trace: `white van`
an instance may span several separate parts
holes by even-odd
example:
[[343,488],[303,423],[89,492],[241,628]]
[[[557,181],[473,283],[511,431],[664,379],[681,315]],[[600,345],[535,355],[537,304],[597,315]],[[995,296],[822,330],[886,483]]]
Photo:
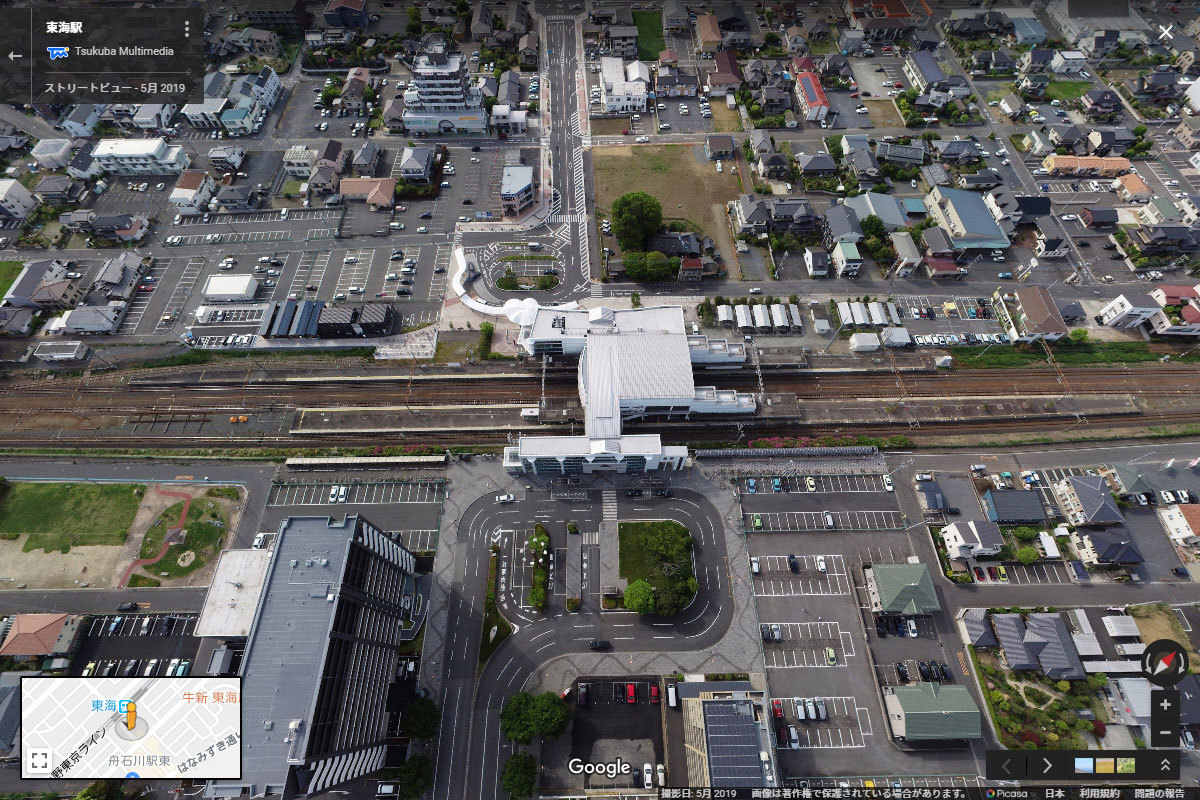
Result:
[[672,683],[667,683],[667,694],[668,706],[672,708],[677,707],[677,701],[676,684]]
[[521,408],[520,415],[523,420],[531,420],[535,421],[539,419],[539,408],[535,407],[530,407],[526,408]]
[[413,267],[405,267],[400,270],[400,274],[407,275],[412,275],[416,274],[416,269]]

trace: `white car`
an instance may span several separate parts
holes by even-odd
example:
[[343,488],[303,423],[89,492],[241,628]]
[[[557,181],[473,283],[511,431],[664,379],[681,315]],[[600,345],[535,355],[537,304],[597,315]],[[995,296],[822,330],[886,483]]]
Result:
[[827,573],[827,568],[826,561],[824,556],[817,556],[815,560],[816,567],[819,572],[823,573]]
[[649,142],[649,136],[639,136],[635,138],[635,143],[645,143]]
[[756,575],[761,574],[761,566],[760,559],[756,556],[752,556],[750,559],[750,564],[752,573]]
[[860,106],[861,107],[856,108],[855,113],[861,115],[869,113],[868,109]]
[[1078,219],[1077,215],[1071,214],[1065,214],[1060,216],[1061,221],[1074,221]]
[[889,492],[894,492],[894,485],[890,475],[884,475],[882,478],[885,490]]
[[346,256],[342,262],[347,265],[354,264],[358,262],[358,258],[355,256]]
[[495,496],[495,502],[503,504],[511,503],[515,501],[515,496],[509,492],[504,494],[500,494]]
[[639,121],[641,119],[641,115],[639,114],[633,114],[631,118],[631,119],[635,121]]

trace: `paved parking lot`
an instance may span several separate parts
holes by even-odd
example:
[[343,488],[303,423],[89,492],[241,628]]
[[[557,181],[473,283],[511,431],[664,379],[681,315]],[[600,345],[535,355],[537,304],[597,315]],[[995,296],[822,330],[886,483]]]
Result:
[[[836,530],[899,530],[904,528],[904,515],[898,511],[798,511],[786,512],[743,513],[743,529],[748,532],[790,532]],[[832,529],[827,523],[826,514],[832,515],[833,523]]]
[[845,748],[865,748],[864,736],[874,735],[867,708],[858,706],[855,696],[824,697],[827,715],[826,721],[799,721],[796,709],[797,700],[806,701],[806,697],[796,698],[792,697],[782,698],[785,724],[796,725],[799,741],[799,749]]
[[[763,494],[774,493],[774,481],[779,481],[781,493],[809,493],[808,482],[810,477],[813,484],[812,493],[884,492],[885,488],[881,475],[850,474],[852,475],[820,475],[806,476],[802,475],[774,476],[760,476],[738,479],[739,491],[743,494]],[[750,490],[750,481],[754,481],[754,491]]]
[[[772,630],[777,624],[783,639],[763,642],[765,663],[768,668],[822,668],[845,667],[848,658],[855,655],[854,645],[851,632],[842,629],[837,621],[805,622],[775,622],[760,619],[760,624],[767,625]],[[834,651],[834,663],[830,663],[826,647]]]
[[392,482],[348,484],[331,483],[277,484],[272,486],[267,502],[267,506],[329,505],[329,494],[332,486],[347,486],[345,503],[359,505],[405,503],[441,503],[444,497],[444,484],[439,481],[423,482]]
[[758,596],[846,595],[850,593],[850,583],[843,557],[837,554],[823,556],[827,572],[821,573],[816,566],[817,555],[797,555],[799,571],[794,573],[789,569],[787,556],[769,555],[759,556],[762,575],[753,576],[754,593]]
[[68,674],[77,676],[85,674],[104,677],[126,677],[134,675],[165,676],[170,672],[186,675],[194,669],[192,663],[201,641],[193,636],[197,614],[157,614],[140,612],[96,617],[80,635],[78,647],[68,668]]

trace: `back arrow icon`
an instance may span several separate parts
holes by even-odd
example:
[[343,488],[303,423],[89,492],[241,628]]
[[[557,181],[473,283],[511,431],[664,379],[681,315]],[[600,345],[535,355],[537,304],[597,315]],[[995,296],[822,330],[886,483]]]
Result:
[[16,54],[15,52],[9,51],[8,58],[13,61],[19,58],[23,57],[23,54]]

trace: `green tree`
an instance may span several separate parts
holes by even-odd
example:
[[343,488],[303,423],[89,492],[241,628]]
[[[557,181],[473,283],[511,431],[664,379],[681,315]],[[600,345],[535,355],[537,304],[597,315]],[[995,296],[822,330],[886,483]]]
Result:
[[1147,132],[1147,126],[1143,125],[1138,125],[1132,129],[1132,134],[1139,139],[1145,136]]
[[781,40],[778,34],[771,32],[767,32],[764,36],[764,44],[767,46],[776,46],[781,44]]
[[1087,329],[1083,328],[1077,328],[1070,331],[1069,336],[1070,340],[1074,343],[1082,344],[1087,342],[1089,335]]
[[882,239],[886,236],[886,229],[882,220],[877,215],[869,215],[861,220],[860,224],[864,237]]
[[531,705],[531,711],[535,732],[543,738],[555,738],[565,733],[570,717],[568,708],[564,700],[557,694],[553,692],[546,692],[533,697]]
[[1071,683],[1065,680],[1061,680],[1055,683],[1055,688],[1061,693],[1069,693],[1071,690]]
[[673,616],[679,613],[683,608],[687,599],[671,586],[667,586],[656,591],[655,596],[655,609],[657,613],[666,616]]
[[1029,565],[1036,561],[1040,558],[1040,554],[1036,548],[1032,547],[1022,547],[1016,551],[1015,556],[1022,564]]
[[624,594],[624,604],[627,609],[640,613],[650,613],[655,610],[654,591],[647,581],[638,579],[629,583]]
[[530,114],[535,113],[540,109],[540,105],[538,100],[530,100],[527,104],[527,110]]
[[612,226],[622,250],[638,251],[643,249],[647,237],[662,228],[662,205],[655,197],[640,191],[625,194],[615,199],[612,209],[613,218]]
[[420,697],[413,700],[404,712],[404,733],[413,738],[425,740],[432,739],[436,734],[440,720],[440,711],[437,705],[427,697]]
[[88,785],[76,795],[76,800],[122,800],[127,796],[123,791],[123,780],[99,780]]
[[639,292],[631,292],[631,306],[634,308],[640,308],[642,305],[641,300],[641,296]]
[[687,529],[678,523],[662,522],[647,527],[642,538],[642,544],[645,550],[662,561],[673,562],[680,560],[692,546],[692,539]]
[[512,755],[506,762],[501,775],[501,786],[513,800],[523,800],[532,796],[536,790],[538,767],[536,758],[531,753],[521,752]]
[[1027,526],[1022,526],[1014,529],[1014,535],[1020,542],[1028,542],[1032,541],[1038,537],[1038,531]]
[[419,36],[423,29],[420,9],[414,6],[408,9],[408,17],[409,21],[406,27],[406,34],[409,36]]
[[414,755],[409,758],[398,768],[396,781],[399,788],[399,797],[403,800],[418,800],[433,787],[434,777],[433,763],[427,755]]
[[459,14],[469,14],[471,11],[469,0],[458,0],[456,7],[456,12]]
[[500,717],[502,731],[509,740],[521,744],[528,744],[532,737],[536,732],[533,716],[533,697],[525,692],[518,692],[510,697],[505,704]]

